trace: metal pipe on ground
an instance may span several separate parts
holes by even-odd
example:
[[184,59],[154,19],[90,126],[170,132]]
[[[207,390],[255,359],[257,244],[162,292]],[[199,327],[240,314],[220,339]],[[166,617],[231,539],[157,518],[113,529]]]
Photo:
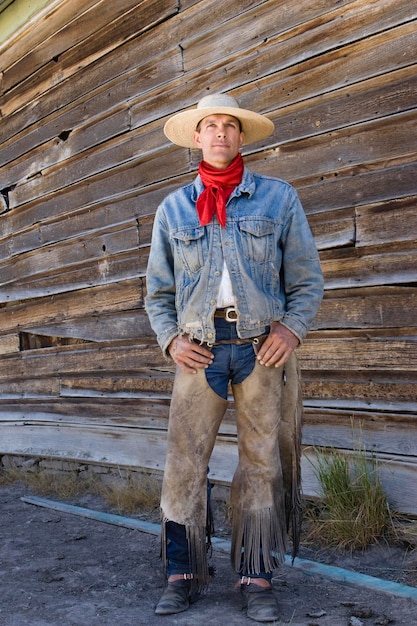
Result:
[[[334,566],[324,564],[296,557],[293,562],[291,557],[287,555],[285,559],[285,565],[301,570],[304,574],[321,576],[340,584],[360,587],[401,597],[417,600],[417,588],[411,587],[395,582],[374,577]],[[101,522],[107,523],[156,535],[160,534],[160,526],[146,521],[94,510],[34,496],[20,498],[25,503],[43,507],[70,514],[76,515]],[[218,551],[230,553],[230,542],[216,537],[212,537],[213,548]]]

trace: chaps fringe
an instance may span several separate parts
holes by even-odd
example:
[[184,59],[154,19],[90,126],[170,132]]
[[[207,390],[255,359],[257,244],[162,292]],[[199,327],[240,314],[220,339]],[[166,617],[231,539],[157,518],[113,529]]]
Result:
[[300,457],[301,453],[302,404],[301,387],[297,358],[292,354],[281,371],[256,366],[252,374],[242,383],[233,387],[235,398],[238,427],[239,463],[233,480],[231,493],[232,515],[232,563],[237,571],[260,573],[262,564],[266,572],[270,572],[281,564],[285,556],[288,532],[292,533],[292,558],[296,556],[299,547],[302,517]]
[[280,453],[283,470],[285,506],[287,522],[287,530],[291,532],[292,542],[292,561],[297,556],[299,549],[303,512],[301,493],[301,453],[303,410],[301,386],[301,377],[296,357],[288,360],[284,367],[287,381],[282,390],[282,417],[279,436],[280,440]]
[[207,552],[209,548],[208,544],[206,542],[206,527],[186,526],[186,534],[189,551],[190,569],[194,576],[191,582],[191,592],[202,592],[207,586],[210,581],[208,564],[207,559]]
[[[190,593],[200,593],[205,590],[211,578],[208,563],[207,555],[211,548],[211,536],[207,534],[208,526],[190,526],[186,525],[185,529],[188,547],[190,572],[192,575]],[[167,555],[167,540],[166,525],[169,520],[164,516],[161,525],[161,554],[165,576],[167,575],[168,562]]]
[[262,564],[265,572],[271,572],[283,563],[286,550],[286,522],[283,507],[274,510],[270,508],[254,511],[236,511],[232,524],[232,543],[231,554],[232,564],[236,572],[245,573],[250,572],[258,574],[262,571]]

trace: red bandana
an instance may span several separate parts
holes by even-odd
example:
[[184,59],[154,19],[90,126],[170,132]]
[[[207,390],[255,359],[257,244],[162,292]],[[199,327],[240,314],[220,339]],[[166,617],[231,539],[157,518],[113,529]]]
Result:
[[213,167],[204,161],[201,161],[199,165],[199,173],[205,188],[198,198],[196,206],[200,221],[200,224],[204,226],[210,222],[214,214],[216,214],[218,221],[224,229],[226,225],[226,203],[234,188],[241,182],[244,166],[241,154],[239,153],[228,167],[220,170]]

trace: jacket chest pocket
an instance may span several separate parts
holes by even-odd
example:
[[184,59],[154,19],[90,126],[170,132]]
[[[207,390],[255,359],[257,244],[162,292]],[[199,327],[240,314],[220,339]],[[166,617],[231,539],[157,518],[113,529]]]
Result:
[[242,247],[245,257],[250,260],[259,263],[264,263],[276,258],[276,247],[279,240],[281,229],[281,224],[271,220],[263,219],[246,219],[239,222],[239,228],[241,239]]
[[175,231],[172,235],[174,246],[176,260],[183,269],[193,273],[199,272],[204,263],[205,256],[204,251],[207,247],[207,243],[205,235],[205,229],[202,227],[196,227],[194,228],[186,229]]

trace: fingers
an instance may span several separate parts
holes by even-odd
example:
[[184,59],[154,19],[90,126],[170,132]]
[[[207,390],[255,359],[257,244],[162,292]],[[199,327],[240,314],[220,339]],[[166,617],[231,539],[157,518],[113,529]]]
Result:
[[169,347],[168,350],[175,363],[184,371],[188,373],[196,373],[197,369],[205,369],[213,362],[213,355],[210,350],[206,347],[190,341],[188,335],[182,335],[174,338]]
[[257,358],[261,364],[270,367],[272,366],[279,367],[283,365],[297,346],[299,342],[298,338],[288,329],[279,323],[272,323],[270,333],[260,349]]
[[273,347],[266,350],[265,355],[258,355],[258,359],[261,365],[268,367],[274,366],[279,367],[284,364],[292,352],[282,347],[276,349]]

